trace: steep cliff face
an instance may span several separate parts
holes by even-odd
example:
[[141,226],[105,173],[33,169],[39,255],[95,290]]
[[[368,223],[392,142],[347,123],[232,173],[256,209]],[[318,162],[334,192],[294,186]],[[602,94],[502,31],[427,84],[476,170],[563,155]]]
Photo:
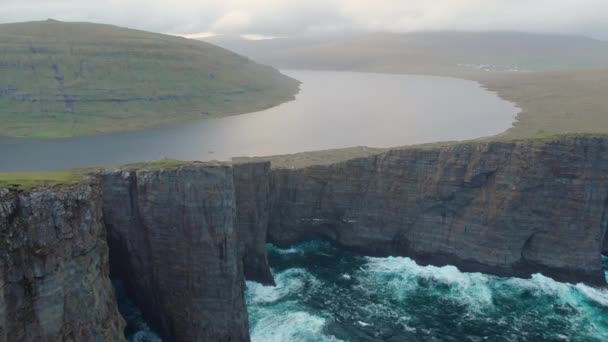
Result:
[[237,220],[237,230],[240,247],[240,253],[243,259],[245,277],[250,280],[273,286],[275,283],[268,264],[266,248],[267,231],[271,209],[271,198],[270,187],[271,171],[269,162],[263,163],[234,164],[234,177]]
[[605,255],[608,255],[608,233],[607,233],[604,240],[602,253]]
[[324,238],[365,254],[410,256],[423,263],[456,265],[466,271],[478,271],[511,276],[526,276],[539,271],[560,280],[605,285],[600,257],[608,220],[608,139],[591,138],[565,138],[549,141],[474,143],[439,148],[394,150],[383,154],[326,166],[316,166],[300,169],[278,169],[273,171],[273,212],[270,219],[269,241],[282,246],[312,238]]
[[466,271],[479,271],[510,276],[527,276],[538,271],[560,280],[605,285],[600,254],[608,249],[608,138],[593,137],[565,138],[544,141],[473,143],[445,147],[400,149],[334,164],[294,169],[271,169],[268,163],[229,164],[195,163],[163,169],[152,168],[126,171],[105,171],[77,186],[19,192],[0,188],[0,341],[122,341],[124,323],[119,316],[109,278],[109,267],[125,281],[136,303],[166,341],[249,341],[248,324],[243,290],[245,277],[271,285],[273,281],[266,257],[266,241],[283,246],[314,238],[322,238],[367,255],[408,255],[422,263],[455,265]]
[[147,318],[162,336],[165,341],[249,341],[247,313],[244,300],[244,278],[236,231],[236,218],[235,193],[232,167],[225,165],[193,164],[173,169],[107,172],[103,174],[104,213],[112,254],[112,266],[126,282],[135,300]]
[[101,194],[97,184],[82,184],[74,187],[41,189],[28,192],[19,192],[0,188],[0,341],[122,341],[124,323],[118,312],[113,290],[109,278],[108,250],[105,230],[102,223]]

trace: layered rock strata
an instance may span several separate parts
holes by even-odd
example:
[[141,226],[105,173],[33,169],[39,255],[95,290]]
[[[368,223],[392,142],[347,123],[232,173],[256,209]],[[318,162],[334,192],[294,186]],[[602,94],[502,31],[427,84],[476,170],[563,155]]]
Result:
[[0,189],[0,341],[121,341],[124,327],[109,280],[110,269],[124,280],[130,293],[150,323],[166,341],[249,341],[244,292],[245,278],[273,284],[265,249],[266,241],[285,246],[311,239],[324,239],[366,255],[406,255],[424,264],[453,264],[464,270],[523,277],[540,272],[560,280],[606,286],[600,254],[608,250],[608,137],[565,137],[537,141],[468,143],[449,146],[400,149],[328,165],[271,169],[267,162],[239,164],[195,163],[174,167],[102,172],[76,186],[43,188],[27,191]]
[[453,264],[466,271],[478,271],[501,275],[526,277],[539,271],[558,280],[599,285],[606,285],[601,259],[608,218],[608,139],[589,137],[567,137],[556,140],[539,141],[474,143],[436,148],[409,148],[325,166],[315,166],[299,169],[276,169],[272,174],[273,206],[268,233],[270,242],[283,246],[314,238],[328,239],[340,245],[368,255],[398,255],[411,257],[424,264]]
[[109,276],[108,247],[106,241],[106,231],[103,225],[101,192],[98,184],[82,184],[74,187],[33,190],[29,193],[0,188],[0,341],[122,341],[124,324],[118,310]]
[[168,170],[149,170],[109,172],[103,174],[104,215],[112,252],[112,266],[125,281],[132,296],[152,326],[156,328],[165,341],[200,341],[235,342],[249,340],[247,313],[244,298],[244,281],[240,251],[236,233],[236,210],[234,193],[233,170],[229,165],[195,164]]

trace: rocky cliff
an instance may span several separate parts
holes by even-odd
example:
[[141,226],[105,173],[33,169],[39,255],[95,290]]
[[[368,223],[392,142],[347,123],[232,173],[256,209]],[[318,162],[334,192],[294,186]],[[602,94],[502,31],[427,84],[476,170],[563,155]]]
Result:
[[203,163],[151,165],[131,169],[101,172],[77,186],[44,188],[30,191],[0,190],[0,341],[121,341],[124,324],[119,316],[109,278],[110,269],[124,280],[130,293],[150,323],[166,341],[249,341],[248,324],[243,290],[245,277],[268,284],[273,283],[264,248],[267,241],[284,246],[310,239],[327,239],[341,246],[368,255],[405,255],[425,264],[453,264],[466,271],[479,271],[501,275],[526,277],[538,271],[560,280],[606,286],[600,254],[608,249],[608,137],[562,137],[558,139],[515,142],[490,142],[398,149],[337,163],[299,168],[271,168],[267,162],[237,164]]
[[243,260],[245,278],[255,281],[268,285],[275,285],[267,259],[266,242],[272,202],[270,189],[271,175],[270,162],[261,163],[234,164],[234,175],[237,228],[240,247],[240,253]]
[[233,170],[229,165],[194,164],[166,170],[117,171],[103,174],[104,214],[112,252],[112,265],[125,281],[129,290],[146,317],[162,336],[165,341],[249,341],[247,313],[244,300],[244,280],[239,246],[236,233],[236,210],[234,193]]
[[472,143],[436,148],[417,148],[403,149],[326,166],[315,166],[299,169],[277,169],[272,176],[274,208],[270,220],[269,241],[282,246],[313,238],[323,238],[365,254],[409,256],[424,264],[453,264],[467,271],[479,271],[508,276],[528,276],[539,271],[560,280],[601,285],[606,285],[601,263],[601,253],[608,220],[608,139],[589,137],[566,137],[556,140],[515,142]]
[[0,189],[0,341],[122,341],[124,323],[118,312],[113,290],[109,278],[108,249],[106,242],[106,231],[103,225],[101,193],[98,184],[84,184],[74,187],[35,190],[28,192]]

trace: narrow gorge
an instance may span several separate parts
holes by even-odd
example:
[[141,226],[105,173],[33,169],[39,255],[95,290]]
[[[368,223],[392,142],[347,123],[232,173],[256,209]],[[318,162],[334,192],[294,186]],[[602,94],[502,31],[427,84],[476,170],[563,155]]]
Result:
[[0,340],[82,341],[118,341],[123,339],[124,320],[119,315],[109,273],[122,278],[131,296],[149,322],[165,341],[249,341],[249,324],[244,295],[245,279],[271,285],[275,283],[267,261],[266,242],[282,247],[313,239],[327,240],[344,249],[371,256],[408,256],[421,264],[454,265],[465,271],[520,277],[540,272],[557,280],[601,287],[606,286],[601,257],[608,249],[606,230],[608,219],[608,138],[599,136],[566,136],[558,138],[512,142],[475,142],[436,147],[421,146],[398,149],[337,163],[296,168],[271,168],[270,162],[230,163],[187,163],[172,167],[148,166],[90,173],[76,186],[38,188],[26,191],[13,188],[0,190],[0,213],[1,255]]

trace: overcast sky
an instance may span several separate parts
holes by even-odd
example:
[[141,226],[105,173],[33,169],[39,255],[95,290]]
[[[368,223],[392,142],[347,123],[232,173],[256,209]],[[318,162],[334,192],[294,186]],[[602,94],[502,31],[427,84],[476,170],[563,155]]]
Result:
[[0,22],[14,22],[52,18],[67,21],[86,21],[107,23],[158,32],[188,35],[207,32],[222,34],[249,34],[269,36],[290,36],[361,31],[379,31],[402,32],[426,30],[513,30],[545,33],[549,32],[586,35],[608,40],[608,0],[246,0],[0,0]]

